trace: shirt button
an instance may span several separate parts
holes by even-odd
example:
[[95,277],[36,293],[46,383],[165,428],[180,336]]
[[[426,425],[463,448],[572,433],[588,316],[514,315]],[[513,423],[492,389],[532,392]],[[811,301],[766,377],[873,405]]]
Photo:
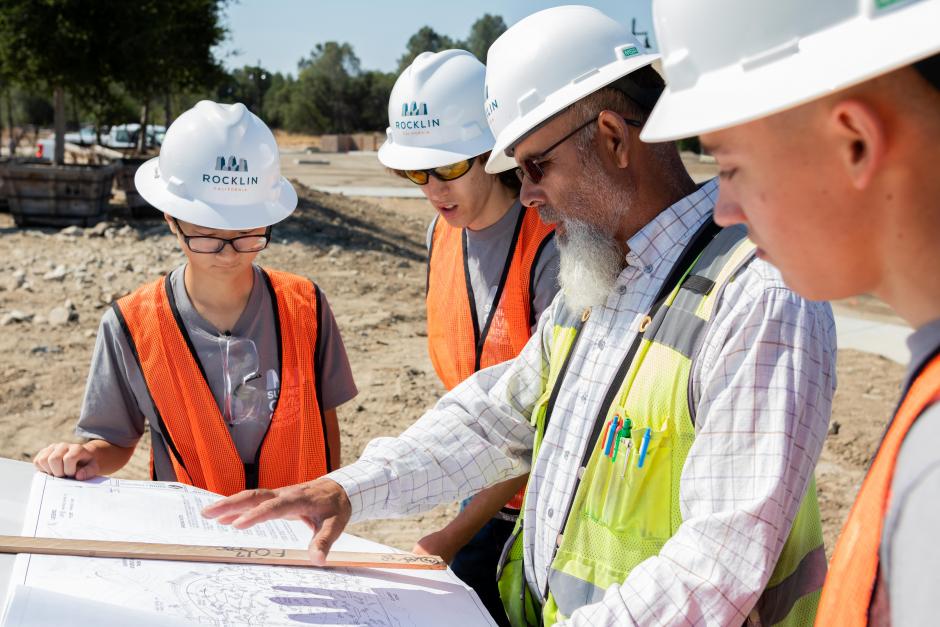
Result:
[[618,294],[623,295],[626,293],[627,289],[625,285],[620,285],[617,289]]
[[569,458],[569,452],[567,451],[565,451],[563,455],[563,459],[566,460]]
[[644,267],[644,272],[648,274],[652,272],[653,270],[653,266],[650,264],[649,264]]
[[598,349],[602,350],[604,349],[606,345],[604,340],[602,339],[598,341],[597,344]]
[[580,398],[582,402],[583,401],[587,401],[588,396],[587,395],[586,393],[583,393]]
[[554,512],[553,508],[549,508],[547,512],[547,516],[552,519]]

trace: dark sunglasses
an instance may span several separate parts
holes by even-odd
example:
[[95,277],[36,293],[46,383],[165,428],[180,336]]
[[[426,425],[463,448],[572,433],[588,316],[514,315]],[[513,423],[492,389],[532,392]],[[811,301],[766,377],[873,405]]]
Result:
[[465,175],[471,168],[476,159],[474,158],[447,165],[429,169],[417,170],[406,170],[402,171],[404,176],[417,185],[424,185],[428,183],[430,175],[441,181],[450,181],[455,180]]
[[[574,129],[549,147],[537,155],[524,159],[522,163],[515,171],[517,176],[522,183],[527,176],[534,184],[540,183],[546,173],[542,165],[548,154],[567,140],[598,120],[596,115]],[[625,123],[632,126],[641,127],[642,123],[638,120],[623,118]]]
[[272,226],[268,226],[263,235],[248,235],[231,238],[222,238],[210,236],[191,236],[184,233],[177,219],[172,219],[187,246],[193,253],[208,254],[218,253],[223,250],[226,244],[230,244],[234,250],[241,253],[258,252],[266,248],[271,238]]

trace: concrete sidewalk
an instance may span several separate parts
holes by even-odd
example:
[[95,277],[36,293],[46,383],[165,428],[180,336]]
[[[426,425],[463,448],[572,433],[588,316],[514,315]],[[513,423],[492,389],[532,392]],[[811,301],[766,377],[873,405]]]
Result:
[[314,185],[313,189],[322,192],[349,196],[370,197],[405,198],[424,198],[423,192],[416,185],[410,188],[383,186],[330,186]]
[[911,358],[905,339],[913,332],[910,327],[853,317],[840,314],[834,314],[836,325],[838,349],[848,348],[880,355],[906,366]]

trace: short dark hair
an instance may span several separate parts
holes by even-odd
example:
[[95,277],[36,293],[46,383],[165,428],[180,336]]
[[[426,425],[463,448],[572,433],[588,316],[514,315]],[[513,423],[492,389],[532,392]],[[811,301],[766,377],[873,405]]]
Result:
[[[510,191],[517,198],[521,191],[521,182],[516,173],[516,168],[514,168],[496,174],[500,183]],[[491,153],[487,152],[477,157],[481,166],[485,166],[486,163]]]

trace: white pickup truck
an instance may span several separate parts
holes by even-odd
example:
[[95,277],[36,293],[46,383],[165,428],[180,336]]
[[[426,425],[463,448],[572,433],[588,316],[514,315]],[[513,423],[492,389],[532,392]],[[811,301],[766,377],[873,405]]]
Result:
[[[137,122],[112,126],[109,131],[101,136],[102,145],[115,149],[136,149],[140,126]],[[77,132],[66,133],[65,138],[66,144],[74,144],[80,146],[89,146],[94,144],[97,138],[93,126],[84,126]],[[55,138],[52,136],[38,140],[35,155],[39,159],[51,161],[54,157],[55,145]],[[164,125],[147,125],[147,146],[161,146],[166,130]]]

